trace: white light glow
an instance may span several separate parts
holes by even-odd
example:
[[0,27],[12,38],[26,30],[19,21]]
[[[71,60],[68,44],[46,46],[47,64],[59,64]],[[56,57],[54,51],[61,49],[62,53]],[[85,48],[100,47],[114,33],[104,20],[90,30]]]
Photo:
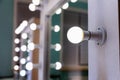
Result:
[[61,31],[60,30],[60,26],[56,25],[54,27],[54,31],[57,32]]
[[20,76],[24,77],[26,75],[26,71],[25,70],[21,70],[20,72]]
[[60,7],[58,10],[57,8],[56,14],[61,14],[62,10]]
[[19,46],[18,48],[17,46],[15,49],[15,52],[19,52],[20,50]]
[[22,45],[21,47],[21,51],[26,51],[27,49],[26,45]]
[[17,62],[19,59],[19,57],[18,56],[14,56],[13,59],[13,61]]
[[37,25],[35,23],[31,23],[33,24],[30,24],[30,29],[34,31],[35,30],[37,29]]
[[55,46],[55,51],[60,51],[61,49],[61,45],[58,43],[56,43]]
[[29,10],[31,11],[35,11],[36,9],[36,8],[35,4],[31,3],[29,5]]
[[39,5],[40,4],[40,0],[32,0],[32,3],[35,5]]
[[27,46],[29,50],[34,50],[35,48],[35,44],[32,42],[28,43],[28,46]]
[[71,28],[70,28],[67,33],[67,37],[70,42],[74,44],[77,44],[83,41],[84,37],[84,31],[79,27],[75,26]]
[[19,70],[19,66],[17,65],[15,65],[14,68],[14,70]]
[[66,3],[62,6],[63,9],[67,9],[69,7],[69,3],[68,2]]
[[17,44],[21,41],[17,38],[15,38],[14,43]]
[[74,3],[78,1],[79,0],[69,0],[73,3]]
[[27,39],[28,37],[27,33],[22,33],[21,35],[22,39]]
[[27,61],[30,61],[31,59],[29,55],[27,58]]
[[26,20],[22,21],[22,22],[15,31],[16,34],[20,34],[25,28],[26,26],[27,28],[28,22],[29,21]]
[[33,63],[32,62],[28,62],[25,67],[28,71],[32,70],[33,68]]
[[62,68],[62,64],[60,62],[56,62],[55,65],[56,65],[55,69],[58,70],[60,70]]
[[25,64],[26,63],[26,59],[25,58],[21,58],[20,61],[21,64]]

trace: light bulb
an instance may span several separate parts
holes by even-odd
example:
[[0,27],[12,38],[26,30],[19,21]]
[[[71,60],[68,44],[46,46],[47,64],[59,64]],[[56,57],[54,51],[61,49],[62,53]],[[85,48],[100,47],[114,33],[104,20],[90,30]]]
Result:
[[55,68],[56,70],[60,70],[62,68],[62,64],[60,62],[56,62],[55,65],[56,67]]
[[19,46],[18,48],[17,46],[15,49],[15,52],[19,52],[20,50]]
[[33,63],[32,62],[28,62],[25,67],[28,71],[32,70],[33,68]]
[[79,0],[69,0],[73,3],[74,3],[78,1]]
[[61,14],[62,10],[60,7],[58,10],[57,8],[56,14]]
[[19,59],[19,57],[18,56],[14,56],[13,59],[13,61],[17,62]]
[[69,7],[69,3],[68,2],[66,3],[62,6],[63,9],[67,9]]
[[39,5],[40,4],[40,0],[32,0],[32,3],[35,5]]
[[27,39],[28,37],[27,33],[22,33],[21,37],[23,38],[21,39]]
[[84,31],[79,27],[75,26],[71,28],[70,28],[67,33],[67,37],[70,42],[76,44],[77,44],[83,41],[84,37]]
[[54,31],[57,32],[61,31],[60,30],[60,26],[56,25],[54,27]]
[[21,58],[20,61],[21,64],[25,64],[26,63],[26,59],[25,58]]
[[36,10],[36,6],[32,3],[30,3],[29,6],[29,10],[31,11],[35,11]]
[[14,68],[14,70],[19,70],[19,66],[17,65],[15,65]]
[[30,29],[34,31],[35,30],[37,29],[37,25],[35,23],[31,23],[33,24],[30,24]]
[[29,50],[34,50],[35,48],[35,44],[32,42],[28,43],[28,46],[27,46]]
[[24,77],[26,75],[26,71],[25,70],[21,70],[20,72],[20,76]]
[[27,49],[26,45],[22,45],[21,47],[21,51],[26,51]]
[[58,43],[56,43],[55,46],[55,51],[60,51],[61,49],[61,45]]
[[20,41],[18,38],[15,38],[14,43],[18,44]]

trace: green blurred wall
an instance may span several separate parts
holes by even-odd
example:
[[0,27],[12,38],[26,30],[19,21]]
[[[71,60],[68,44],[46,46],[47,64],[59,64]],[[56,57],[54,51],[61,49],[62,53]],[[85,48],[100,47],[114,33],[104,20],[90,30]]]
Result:
[[12,59],[12,37],[13,23],[13,0],[0,0],[0,77],[12,76],[12,69],[11,65]]

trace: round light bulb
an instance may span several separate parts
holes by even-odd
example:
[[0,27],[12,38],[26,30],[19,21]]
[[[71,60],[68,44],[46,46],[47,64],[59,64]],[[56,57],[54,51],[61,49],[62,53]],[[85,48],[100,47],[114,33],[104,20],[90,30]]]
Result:
[[19,70],[19,66],[17,65],[15,65],[14,68],[14,70]]
[[35,5],[39,5],[40,4],[40,0],[32,0],[32,3]]
[[21,47],[21,51],[26,51],[27,49],[26,45],[22,45]]
[[30,3],[29,6],[29,10],[31,11],[35,11],[36,10],[36,6],[32,3]]
[[21,37],[23,38],[21,39],[27,39],[28,36],[27,33],[22,33]]
[[33,68],[33,63],[32,62],[28,62],[25,67],[28,71],[32,70]]
[[18,44],[20,41],[18,38],[15,38],[14,43]]
[[79,0],[69,0],[73,3],[74,3],[78,1]]
[[19,52],[20,50],[19,46],[18,48],[17,46],[15,49],[15,52]]
[[26,71],[25,70],[21,70],[20,72],[20,76],[24,77],[26,75]]
[[33,24],[30,24],[30,29],[34,31],[35,30],[37,29],[37,25],[35,23],[31,23]]
[[62,10],[60,7],[58,10],[57,8],[56,14],[61,14]]
[[20,59],[20,63],[23,64],[27,63],[26,62],[26,60],[27,59],[24,58]]
[[83,41],[84,37],[84,31],[79,27],[75,26],[71,28],[70,28],[67,33],[67,37],[70,42],[76,44],[77,44]]
[[60,30],[60,26],[56,25],[54,27],[54,31],[57,32],[61,31]]
[[19,57],[18,56],[14,56],[13,59],[13,61],[17,62],[19,59]]
[[60,51],[61,49],[61,45],[58,43],[56,43],[55,46],[55,51]]
[[55,65],[56,67],[55,68],[56,70],[60,70],[62,68],[62,64],[60,62],[56,62]]
[[62,6],[63,9],[67,9],[69,7],[69,3],[68,2],[66,3]]
[[35,44],[32,42],[28,43],[28,46],[27,46],[29,50],[34,50],[35,48]]

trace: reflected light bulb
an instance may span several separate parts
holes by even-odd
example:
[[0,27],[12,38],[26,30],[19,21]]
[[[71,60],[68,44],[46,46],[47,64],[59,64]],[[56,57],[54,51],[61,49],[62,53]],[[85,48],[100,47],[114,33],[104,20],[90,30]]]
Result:
[[62,6],[63,9],[67,9],[69,7],[69,3],[68,2],[66,3]]
[[14,43],[18,44],[20,41],[18,38],[15,38]]
[[21,47],[21,51],[26,51],[27,49],[26,45],[22,45]]
[[19,66],[17,65],[15,65],[14,68],[14,70],[19,70]]
[[33,24],[30,24],[30,29],[34,31],[35,30],[37,29],[37,25],[35,23],[31,23]]
[[58,70],[60,70],[62,68],[62,64],[60,62],[56,62],[55,65],[56,65],[55,69]]
[[27,33],[22,33],[21,37],[23,38],[21,39],[27,39],[28,36]]
[[19,52],[20,50],[19,46],[18,48],[17,46],[15,49],[15,52]]
[[79,27],[75,26],[71,28],[70,28],[67,33],[67,37],[70,42],[76,44],[77,44],[83,41],[84,37],[84,31]]
[[29,50],[34,50],[35,48],[35,44],[32,42],[28,43],[28,46],[27,46]]
[[33,63],[32,62],[28,62],[25,67],[27,71],[28,69],[29,71],[33,69]]
[[29,10],[31,11],[35,11],[36,10],[36,6],[32,3],[30,3],[29,6]]
[[13,61],[17,62],[19,59],[19,57],[18,56],[14,56],[13,59]]
[[58,10],[57,8],[56,14],[60,14],[62,11],[62,9],[60,7]]
[[20,76],[24,77],[26,75],[26,71],[25,70],[21,70],[20,72]]
[[73,3],[74,3],[78,1],[79,0],[69,0]]
[[20,59],[20,63],[23,64],[27,63],[26,62],[26,60],[27,59],[24,58]]
[[61,49],[61,45],[58,43],[56,43],[55,46],[55,51],[60,51]]
[[54,31],[57,32],[61,31],[60,30],[60,26],[56,25],[54,27]]
[[39,5],[40,4],[40,0],[32,0],[32,3],[35,5]]

